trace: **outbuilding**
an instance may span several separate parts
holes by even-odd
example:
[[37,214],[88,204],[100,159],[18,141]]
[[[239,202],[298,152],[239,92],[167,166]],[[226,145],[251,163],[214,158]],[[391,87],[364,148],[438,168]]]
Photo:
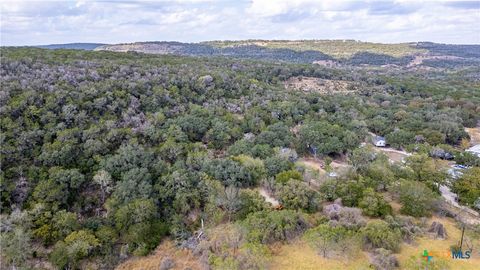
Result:
[[373,144],[378,147],[385,147],[386,145],[386,141],[384,137],[380,136],[374,136],[373,139]]

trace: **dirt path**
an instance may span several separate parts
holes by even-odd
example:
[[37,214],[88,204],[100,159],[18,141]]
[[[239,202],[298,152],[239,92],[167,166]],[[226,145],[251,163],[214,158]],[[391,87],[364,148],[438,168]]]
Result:
[[457,201],[457,199],[458,195],[452,192],[450,188],[449,187],[441,184],[439,189],[442,196],[446,201],[456,207],[460,207],[460,206]]
[[450,202],[444,201],[441,205],[441,209],[442,209],[447,212],[453,217],[457,220],[463,223],[471,225],[480,225],[480,214],[477,212],[467,207],[458,205],[459,206],[456,206]]
[[319,173],[326,174],[326,172],[323,168],[323,162],[317,160],[317,161],[312,158],[302,158],[298,160],[299,163],[303,163],[303,164],[308,166],[319,171]]
[[375,147],[377,148],[373,148],[378,152],[382,152],[386,155],[387,155],[389,159],[395,162],[400,162],[406,157],[411,156],[411,153],[405,152],[407,151],[402,151],[391,148],[387,148]]
[[475,145],[480,144],[480,127],[477,127],[473,128],[465,128],[465,131],[469,134],[471,138],[470,143],[472,146]]

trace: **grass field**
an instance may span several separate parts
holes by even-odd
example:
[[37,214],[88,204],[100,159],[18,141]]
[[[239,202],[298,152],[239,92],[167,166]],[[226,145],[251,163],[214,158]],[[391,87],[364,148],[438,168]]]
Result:
[[[423,250],[427,250],[429,252],[433,252],[433,254],[442,253],[446,255],[450,249],[451,246],[457,244],[461,238],[461,230],[458,228],[453,220],[448,218],[441,218],[435,217],[430,219],[428,223],[429,224],[435,220],[440,221],[445,227],[449,237],[445,240],[435,240],[429,237],[424,237],[418,238],[415,245],[411,245],[403,244],[400,254],[397,256],[401,264],[405,264],[411,256],[421,256]],[[473,246],[473,254],[471,258],[467,260],[462,260],[447,258],[439,258],[442,260],[453,270],[475,270],[480,269],[480,253],[478,249],[480,246],[480,240],[472,241]],[[433,259],[435,260],[435,255]]]
[[[351,269],[369,269],[370,264],[368,254],[364,252],[360,252],[354,257],[343,258],[325,259],[307,244],[301,241],[291,244],[282,246],[277,253],[273,256],[269,269],[283,270],[310,269],[346,270]],[[414,245],[402,244],[401,252],[396,255],[400,263],[400,269],[409,269],[406,265],[412,256],[416,258],[422,258],[422,254],[424,249],[434,253],[448,252],[451,245],[457,244],[461,236],[461,230],[457,228],[454,221],[449,218],[443,218],[435,217],[428,220],[427,224],[430,225],[434,220],[439,221],[445,226],[449,237],[445,240],[435,240],[427,236],[418,238]],[[443,259],[448,269],[457,270],[476,270],[480,269],[480,252],[477,251],[480,246],[480,241],[473,241],[474,251],[471,259],[465,260],[456,260],[449,258]]]
[[282,246],[278,252],[273,257],[268,269],[285,270],[295,270],[299,269],[306,270],[319,270],[323,269],[334,270],[353,270],[370,269],[369,264],[368,255],[363,252],[357,253],[355,257],[350,257],[330,259],[325,259],[308,244],[302,241],[297,242],[289,245]]
[[[308,244],[302,240],[298,240],[290,244],[272,246],[272,257],[268,265],[268,269],[283,270],[295,270],[299,269],[306,270],[355,270],[370,269],[369,253],[360,250],[348,256],[331,258],[324,258],[313,248]],[[448,236],[446,240],[436,240],[428,236],[421,237],[417,238],[414,244],[402,244],[400,253],[396,254],[400,264],[400,269],[412,269],[407,266],[412,257],[418,260],[422,259],[423,250],[427,250],[430,253],[436,254],[447,253],[452,245],[458,244],[461,237],[461,230],[456,225],[455,221],[450,218],[433,217],[427,220],[427,225],[429,225],[434,221],[439,221],[445,226]],[[203,269],[198,259],[194,256],[189,251],[176,249],[171,241],[166,240],[158,247],[153,254],[145,257],[139,257],[130,259],[117,267],[116,270],[124,270],[131,269],[142,270],[159,269],[162,261],[166,256],[175,261],[175,266],[171,269],[184,269],[188,267],[193,270],[199,269]],[[433,260],[442,260],[447,269],[457,270],[475,270],[480,269],[480,253],[478,249],[480,245],[479,239],[473,241],[468,239],[464,242],[473,247],[472,257],[467,260],[456,260],[449,258],[434,256]],[[466,235],[471,234],[467,230]]]

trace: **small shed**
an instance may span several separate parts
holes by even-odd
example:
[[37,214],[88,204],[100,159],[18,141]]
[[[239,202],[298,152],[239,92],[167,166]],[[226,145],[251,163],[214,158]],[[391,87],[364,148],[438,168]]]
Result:
[[378,147],[384,147],[386,146],[386,142],[385,137],[379,136],[374,136],[373,139],[373,144]]
[[474,146],[466,150],[466,151],[471,153],[479,157],[480,157],[480,144],[478,144]]

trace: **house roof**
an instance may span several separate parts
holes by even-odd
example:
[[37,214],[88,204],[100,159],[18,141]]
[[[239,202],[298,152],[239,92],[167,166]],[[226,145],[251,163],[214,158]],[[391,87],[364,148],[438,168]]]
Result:
[[375,136],[374,139],[375,142],[381,141],[385,141],[385,137],[379,136]]

